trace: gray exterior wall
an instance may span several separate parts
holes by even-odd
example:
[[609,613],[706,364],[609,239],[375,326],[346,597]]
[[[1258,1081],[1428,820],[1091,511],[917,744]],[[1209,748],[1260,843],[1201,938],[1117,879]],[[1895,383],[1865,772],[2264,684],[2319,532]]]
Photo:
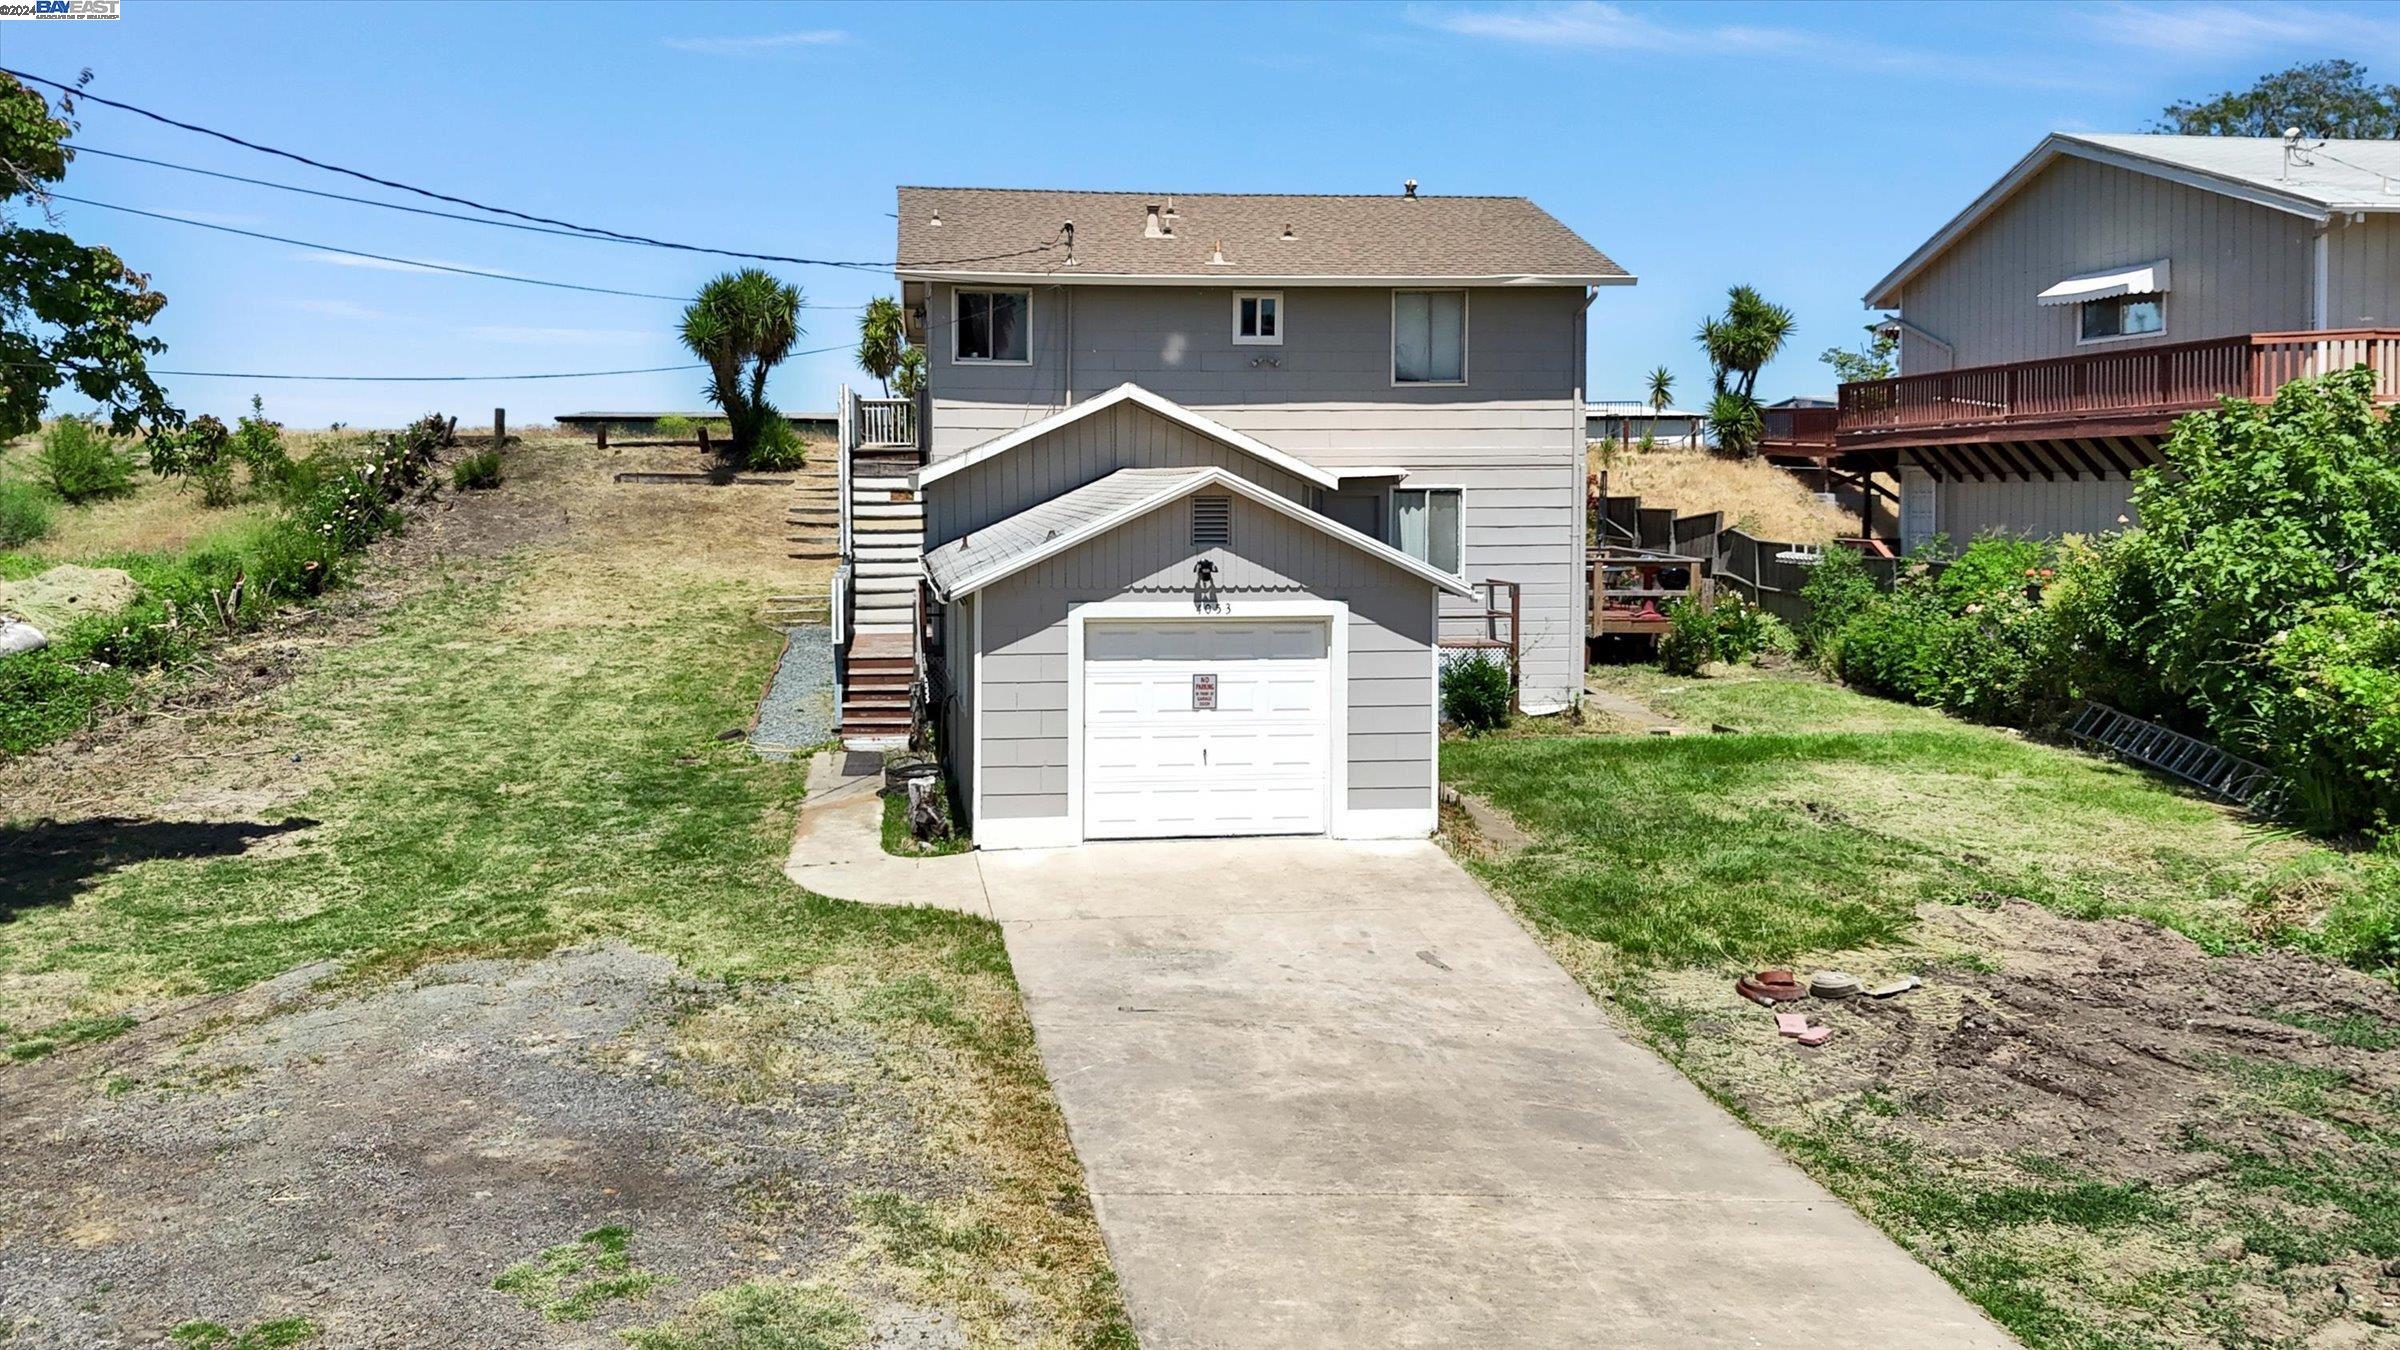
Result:
[[983,607],[983,740],[976,750],[986,819],[1054,819],[1069,815],[1068,766],[1074,731],[1068,724],[1067,618],[1071,605],[1123,598],[1163,599],[1190,594],[1198,560],[1217,563],[1217,595],[1238,616],[1244,597],[1308,597],[1348,603],[1348,805],[1351,810],[1422,809],[1429,805],[1435,768],[1430,584],[1243,498],[1236,497],[1230,547],[1192,548],[1187,511],[1176,502],[986,589],[976,599]]
[[2121,476],[2096,480],[2086,476],[2076,480],[1947,480],[1934,484],[1937,531],[1947,536],[1951,551],[1961,550],[1978,536],[1996,530],[2015,535],[2049,537],[2073,534],[2093,535],[2123,528],[2117,517],[2134,515],[2130,502],[2132,484]]
[[2326,328],[2400,327],[2400,216],[2378,213],[2352,225],[2345,217],[2337,218],[2327,234],[2328,310]]
[[[1952,356],[1902,330],[1902,373],[2022,361],[2255,332],[2310,328],[2314,288],[2313,226],[2307,219],[2071,155],[2056,161],[1902,288],[1902,317],[1953,345]],[[2172,264],[2163,335],[2078,347],[2077,306],[2039,306],[2036,295],[2066,277],[2164,258]]]
[[1142,407],[1121,403],[927,486],[925,547],[930,550],[1123,468],[1220,467],[1303,505],[1313,505],[1318,490],[1312,484]]
[[[1391,380],[1391,293],[1383,287],[1283,288],[1285,341],[1274,347],[1232,343],[1233,288],[1078,286],[1036,287],[1031,308],[1030,365],[959,364],[951,360],[952,287],[935,284],[930,293],[928,455],[936,462],[1129,380],[1308,462],[1328,468],[1386,466],[1410,470],[1406,485],[1463,488],[1466,580],[1512,580],[1523,588],[1525,695],[1528,704],[1563,703],[1580,692],[1584,654],[1583,555],[1585,292],[1579,287],[1474,288],[1468,300],[1468,382],[1462,386],[1394,386]],[[1002,513],[974,501],[951,502],[972,472],[929,492],[929,547],[968,520],[990,520]],[[1469,602],[1447,598],[1446,624],[1461,635],[1478,625]]]
[[972,812],[978,749],[973,738],[976,661],[974,615],[980,597],[970,596],[943,606],[943,660],[932,663],[939,706],[940,757],[949,774],[953,804],[963,819]]

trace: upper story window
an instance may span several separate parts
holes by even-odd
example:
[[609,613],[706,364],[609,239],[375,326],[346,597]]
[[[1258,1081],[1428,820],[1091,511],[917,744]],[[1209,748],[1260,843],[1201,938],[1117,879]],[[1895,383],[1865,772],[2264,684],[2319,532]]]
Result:
[[1393,297],[1392,346],[1393,383],[1398,384],[1464,384],[1467,377],[1467,293],[1463,290],[1395,291]]
[[2164,333],[2163,295],[2152,293],[2122,296],[2084,302],[2079,306],[2080,340],[2086,342]]
[[1030,292],[1026,290],[960,290],[954,292],[953,337],[953,359],[958,362],[1030,364]]
[[1233,342],[1242,345],[1279,345],[1283,342],[1282,293],[1271,292],[1238,292],[1234,293]]
[[1393,545],[1409,556],[1454,575],[1463,573],[1463,491],[1456,487],[1395,489],[1392,494]]

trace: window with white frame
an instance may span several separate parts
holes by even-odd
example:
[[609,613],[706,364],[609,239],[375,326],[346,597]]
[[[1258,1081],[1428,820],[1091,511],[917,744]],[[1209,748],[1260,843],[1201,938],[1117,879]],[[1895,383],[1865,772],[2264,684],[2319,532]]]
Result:
[[2124,337],[2155,335],[2164,332],[2163,297],[2160,293],[2121,296],[2084,302],[2080,306],[2080,340],[2088,342]]
[[1463,573],[1463,491],[1458,488],[1396,488],[1392,495],[1394,545],[1406,554],[1452,574]]
[[960,290],[954,292],[953,359],[959,362],[1030,364],[1030,292],[1025,290]]
[[1467,376],[1467,293],[1463,290],[1395,291],[1393,297],[1393,383],[1465,383]]
[[1282,292],[1268,291],[1264,292],[1235,292],[1234,297],[1233,326],[1233,342],[1242,345],[1279,345],[1283,342]]

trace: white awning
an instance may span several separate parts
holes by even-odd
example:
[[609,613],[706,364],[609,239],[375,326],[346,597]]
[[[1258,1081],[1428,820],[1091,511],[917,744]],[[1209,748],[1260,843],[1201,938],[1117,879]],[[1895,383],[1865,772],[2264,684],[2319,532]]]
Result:
[[2169,262],[2163,259],[2133,267],[2114,269],[2065,279],[2041,292],[2037,303],[2046,306],[2073,304],[2127,295],[2162,293],[2169,289]]

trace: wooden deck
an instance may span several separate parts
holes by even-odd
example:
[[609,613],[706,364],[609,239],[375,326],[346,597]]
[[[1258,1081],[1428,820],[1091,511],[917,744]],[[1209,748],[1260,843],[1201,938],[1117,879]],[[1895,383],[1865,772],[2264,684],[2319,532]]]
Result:
[[2226,398],[2266,399],[2291,380],[2363,366],[2374,372],[2377,398],[2400,402],[2400,329],[2355,329],[2247,334],[2207,340],[2112,349],[2060,358],[1957,369],[1841,385],[1837,409],[1771,410],[1762,453],[1781,460],[1824,460],[1859,452],[1979,441],[2148,436],[2164,433],[2176,417]]

